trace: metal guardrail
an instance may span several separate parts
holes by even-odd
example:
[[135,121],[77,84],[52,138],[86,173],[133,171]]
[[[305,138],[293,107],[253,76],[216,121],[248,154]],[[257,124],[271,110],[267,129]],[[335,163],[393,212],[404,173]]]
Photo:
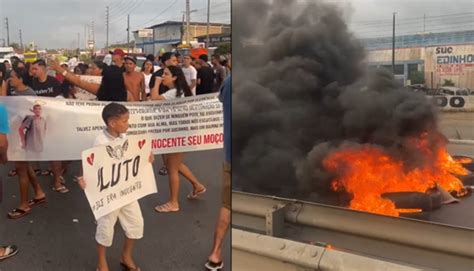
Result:
[[[405,218],[391,217],[356,211],[339,207],[276,197],[232,191],[232,221],[233,227],[265,234],[271,236],[295,240],[303,240],[309,237],[318,239],[329,233],[335,233],[344,236],[339,238],[339,242],[346,240],[357,240],[366,247],[370,244],[383,248],[390,246],[391,250],[382,251],[376,248],[375,253],[379,257],[384,257],[393,261],[404,262],[421,266],[438,267],[442,266],[441,270],[474,270],[474,229],[459,227]],[[394,255],[394,250],[404,255]],[[452,268],[447,268],[453,264],[457,265]],[[294,229],[288,230],[290,224]],[[433,262],[433,266],[425,264]],[[407,262],[404,258],[410,258]],[[233,239],[234,243],[238,239]]]
[[[295,267],[304,268],[304,270],[336,270],[355,271],[360,270],[369,271],[371,270],[376,271],[380,270],[389,271],[411,271],[430,270],[426,268],[421,268],[389,262],[377,259],[336,250],[320,246],[312,245],[274,237],[252,233],[236,229],[232,229],[232,238],[233,262],[251,261],[252,255],[261,257],[252,263],[252,267],[255,268],[257,264],[271,266],[272,270],[279,269],[279,266],[288,270],[288,266]],[[237,264],[233,266],[233,270],[248,270],[249,267],[241,267]],[[237,251],[246,256],[240,257]]]
[[462,139],[449,139],[449,143],[453,144],[468,145],[474,145],[474,140]]

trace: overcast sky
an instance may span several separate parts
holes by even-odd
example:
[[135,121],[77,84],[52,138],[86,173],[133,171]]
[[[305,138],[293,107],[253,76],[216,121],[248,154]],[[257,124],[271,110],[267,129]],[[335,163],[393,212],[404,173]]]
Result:
[[[22,29],[23,43],[34,41],[42,48],[68,48],[77,47],[77,33],[80,33],[81,48],[85,45],[85,26],[93,21],[97,46],[103,46],[105,42],[105,13],[106,5],[110,6],[110,26],[109,43],[126,42],[126,14],[131,13],[131,29],[133,30],[169,20],[181,20],[186,0],[0,0],[1,29],[0,34],[0,39],[6,39],[5,17],[9,17],[10,35],[10,42],[19,42],[19,29]],[[396,34],[412,34],[426,32],[440,32],[456,30],[474,30],[474,0],[326,0],[340,6],[345,12],[350,27],[359,37],[367,37],[390,36],[392,29],[392,13],[397,12]],[[230,23],[231,0],[211,0],[211,22]],[[192,10],[197,9],[191,15],[191,20],[206,22],[207,0],[190,0]],[[239,15],[238,18],[242,18],[246,15]],[[289,0],[275,0],[279,1],[291,1]],[[303,0],[307,1],[319,1],[317,0]]]
[[[24,44],[34,41],[41,48],[77,48],[79,32],[81,47],[85,47],[85,27],[94,20],[96,45],[102,48],[105,44],[106,29],[105,22],[106,6],[110,6],[110,19],[109,44],[127,41],[127,14],[130,13],[130,23],[132,31],[169,20],[182,21],[182,11],[185,11],[186,0],[0,0],[0,15],[1,19],[0,46],[4,43],[1,39],[6,39],[5,17],[9,18],[10,42],[19,42],[19,29],[21,29]],[[230,5],[231,0],[211,0],[211,13],[210,18],[211,22],[230,23]],[[207,22],[207,0],[190,0],[191,10],[198,10],[190,15],[192,21]],[[129,40],[133,40],[132,32]]]
[[400,35],[405,34],[412,34],[426,32],[441,32],[459,30],[474,30],[474,0],[377,0],[328,0],[328,2],[335,3],[343,7],[347,15],[347,20],[351,29],[360,37],[392,36],[393,12],[396,12],[396,34]]

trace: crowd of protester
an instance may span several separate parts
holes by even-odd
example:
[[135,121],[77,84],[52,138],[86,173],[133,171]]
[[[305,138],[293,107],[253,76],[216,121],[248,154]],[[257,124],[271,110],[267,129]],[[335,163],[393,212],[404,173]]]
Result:
[[[230,107],[230,58],[212,54],[210,62],[206,54],[195,58],[188,55],[182,56],[169,51],[158,56],[148,55],[142,66],[137,68],[137,59],[120,49],[115,49],[112,53],[112,64],[108,65],[96,59],[88,64],[80,63],[73,67],[52,59],[39,59],[32,63],[26,63],[17,58],[11,60],[12,66],[0,62],[0,96],[37,96],[70,99],[129,102],[177,99],[190,96],[207,94],[221,91],[225,110]],[[49,168],[41,169],[38,162],[16,162],[8,176],[17,176],[20,194],[18,206],[7,213],[9,219],[19,219],[31,213],[35,206],[46,203],[47,199],[43,188],[38,181],[38,175],[52,176],[51,190],[63,194],[69,193],[64,177],[69,161],[49,161]],[[187,199],[195,199],[206,192],[206,188],[183,162],[184,152],[162,155],[164,165],[159,171],[159,175],[169,175],[170,199],[166,202],[156,206],[155,211],[160,213],[179,212],[179,194],[180,174],[192,185],[192,191],[187,195]],[[206,265],[207,270],[220,270],[222,266],[220,251],[221,243],[230,222],[230,184],[226,185],[228,196],[224,204],[224,210],[220,213],[216,231],[214,247]],[[126,116],[128,122],[128,112],[123,105],[113,103],[109,118],[104,120],[108,128],[104,132],[111,138],[115,138],[119,135],[110,135],[110,131],[121,132],[111,128],[110,124],[114,119]],[[9,130],[4,106],[0,104],[1,121],[0,126],[0,156],[2,164],[7,162],[6,149],[2,144]],[[13,256],[19,251],[15,245],[0,247],[0,260]],[[97,270],[108,270],[104,252],[99,251],[99,261]],[[41,125],[40,110],[35,107],[31,109],[38,115],[24,125]],[[138,270],[131,258],[122,259],[127,270]],[[226,155],[225,173],[230,183],[230,165]],[[102,76],[97,82],[83,80],[83,76]],[[75,180],[83,186],[82,171],[76,174]],[[99,246],[110,246],[108,241],[104,243],[97,239]],[[33,198],[28,195],[30,187],[34,190]],[[98,223],[96,239],[101,229]],[[138,239],[142,236],[138,234],[133,239]],[[231,119],[226,119],[228,126]],[[225,117],[230,118],[230,113]]]

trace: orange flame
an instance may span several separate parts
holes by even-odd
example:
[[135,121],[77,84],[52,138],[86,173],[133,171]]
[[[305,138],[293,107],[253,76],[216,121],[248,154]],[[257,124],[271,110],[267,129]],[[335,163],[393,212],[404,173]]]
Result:
[[469,172],[448,154],[443,143],[434,153],[428,147],[426,135],[414,141],[414,145],[430,162],[411,169],[407,169],[405,163],[392,157],[381,148],[369,145],[348,148],[330,153],[323,162],[326,170],[337,175],[336,179],[332,182],[331,187],[335,192],[343,189],[352,195],[352,199],[348,208],[357,210],[393,216],[398,216],[402,213],[413,212],[420,212],[420,209],[397,209],[395,205],[391,200],[383,198],[381,194],[392,192],[426,192],[437,185],[450,192],[455,192],[460,195],[465,192],[462,182],[452,174],[465,175]]

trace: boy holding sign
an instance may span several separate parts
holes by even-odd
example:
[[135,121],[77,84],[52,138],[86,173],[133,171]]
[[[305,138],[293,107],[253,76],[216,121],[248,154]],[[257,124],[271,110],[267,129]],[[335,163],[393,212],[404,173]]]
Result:
[[[97,271],[109,271],[106,259],[106,248],[112,245],[114,226],[118,219],[125,233],[126,237],[120,264],[126,270],[140,270],[136,265],[132,258],[132,253],[134,241],[143,237],[144,222],[140,207],[137,200],[133,200],[132,202],[101,216],[97,218],[97,226],[96,235],[98,259]],[[97,146],[110,145],[115,143],[122,144],[128,144],[128,140],[125,135],[128,128],[129,113],[126,107],[117,103],[110,103],[102,110],[102,117],[106,125],[106,129],[98,135],[93,146]],[[79,177],[79,184],[83,190],[86,189],[86,195],[90,198],[86,186],[87,181],[83,177]],[[149,157],[149,162],[152,163],[154,159],[153,153]],[[94,176],[85,172],[87,176]],[[101,183],[101,193],[103,188]],[[93,180],[88,181],[93,183]],[[84,168],[85,171],[89,169]]]

